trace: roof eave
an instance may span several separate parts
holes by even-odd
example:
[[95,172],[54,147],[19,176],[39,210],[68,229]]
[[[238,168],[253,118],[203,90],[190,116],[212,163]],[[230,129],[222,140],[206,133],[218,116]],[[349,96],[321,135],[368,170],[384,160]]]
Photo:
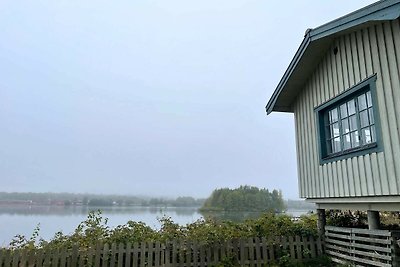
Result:
[[300,46],[285,72],[268,102],[266,108],[267,115],[274,111],[294,112],[291,110],[287,111],[287,107],[293,103],[285,103],[285,105],[280,106],[276,106],[277,101],[282,92],[286,87],[293,73],[296,69],[302,59],[303,61],[303,56],[310,44],[316,41],[328,37],[336,36],[338,33],[358,27],[372,21],[392,20],[400,17],[400,0],[385,0],[370,5],[316,28],[312,30],[308,30]]

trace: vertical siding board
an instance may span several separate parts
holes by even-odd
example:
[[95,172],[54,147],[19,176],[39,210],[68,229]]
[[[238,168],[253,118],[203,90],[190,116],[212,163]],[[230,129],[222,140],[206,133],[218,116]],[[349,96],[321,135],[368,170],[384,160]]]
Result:
[[303,158],[299,156],[300,149],[299,148],[300,144],[300,140],[299,136],[300,136],[299,132],[300,126],[299,118],[300,114],[298,108],[298,101],[296,101],[294,105],[294,120],[295,128],[296,136],[295,134],[296,142],[296,147],[297,163],[298,187],[299,192],[299,196],[302,196],[302,186],[301,180],[302,182],[301,169],[301,158]]
[[397,63],[395,46],[394,45],[394,35],[400,36],[400,32],[392,32],[391,22],[385,22],[383,25],[383,30],[384,40],[387,48],[383,51],[385,55],[381,56],[389,62],[385,62],[385,66],[389,69],[387,74],[390,79],[386,90],[391,92],[392,101],[394,109],[393,117],[397,120],[395,120],[396,126],[395,124],[394,130],[397,136],[393,143],[396,177],[392,178],[397,181],[397,193],[399,192],[400,184],[400,179],[395,179],[400,177],[400,139],[399,135],[400,117],[400,84],[399,69]]
[[[333,54],[335,53],[330,53],[330,65],[327,70],[328,74],[328,85],[329,99],[330,99],[336,96],[340,91],[339,92],[338,71],[338,67],[337,56],[339,53],[335,55]],[[333,197],[334,195],[334,183],[332,179],[333,179],[331,174],[332,172],[332,164],[328,164],[326,165],[327,169],[327,175],[328,187],[329,191],[327,192],[328,196]],[[335,42],[334,46],[336,47],[338,46],[337,42]]]
[[[318,143],[319,141],[319,136],[316,136],[317,148],[318,149],[317,154],[317,158],[315,164],[317,169],[316,174],[317,176],[318,174],[317,181],[317,197],[321,197],[324,196],[323,177],[323,172],[321,167],[319,163],[320,144]],[[316,93],[316,97],[315,106],[321,105],[323,97],[325,88],[322,82],[323,68],[324,61],[323,63],[323,61],[319,64],[318,69],[318,74],[316,78],[316,86],[317,88]],[[317,132],[315,129],[314,133],[317,134]],[[318,125],[318,123],[315,119],[316,124]]]
[[[333,53],[331,48],[328,52],[327,56],[324,58],[326,59],[323,66],[323,79],[322,79],[324,90],[324,97],[323,102],[325,102],[330,99],[331,90],[333,90],[332,69],[331,56]],[[325,197],[329,196],[329,182],[327,174],[327,166],[325,163],[322,168],[323,194]]]
[[356,76],[359,76],[358,60],[354,61],[353,50],[354,47],[352,43],[352,36],[354,36],[354,33],[351,34],[346,36],[345,37],[346,50],[347,62],[347,70],[349,73],[349,87],[354,86],[356,83]]
[[312,151],[311,149],[312,155],[312,160],[313,182],[313,194],[314,198],[319,196],[318,190],[319,191],[318,167],[319,158],[318,154],[317,135],[316,122],[316,117],[314,111],[314,109],[317,105],[317,91],[320,91],[320,89],[317,82],[317,78],[319,74],[318,70],[315,75],[313,75],[312,83],[311,102],[310,110],[311,114],[310,122],[311,128],[311,132],[310,136],[312,140]]
[[301,194],[302,198],[307,196],[306,183],[307,185],[307,176],[305,166],[306,166],[305,151],[305,135],[304,130],[306,122],[304,120],[304,116],[303,101],[302,92],[298,97],[299,101],[297,102],[299,103],[298,108],[300,111],[299,121],[300,127],[299,135],[300,143],[300,147],[299,156],[302,160],[301,169],[301,179],[300,177],[302,190]]
[[380,189],[379,184],[375,184],[375,183],[372,176],[371,162],[370,157],[370,155],[368,154],[364,156],[365,171],[366,175],[365,174],[366,179],[367,187],[368,194],[371,195],[381,194],[381,190]]
[[343,36],[338,40],[340,49],[339,48],[340,54],[340,63],[342,67],[340,68],[342,75],[342,87],[340,91],[342,92],[350,87],[349,76],[349,68],[347,64],[347,50],[345,40],[345,36]]
[[382,188],[382,193],[385,195],[389,195],[390,193],[390,185],[386,169],[386,162],[384,153],[378,153],[377,156],[377,158],[379,166],[379,177],[378,175]]
[[[354,80],[354,74],[353,65],[351,62],[352,59],[351,54],[351,50],[348,36],[343,36],[340,40],[340,46],[342,47],[341,52],[342,63],[343,77],[343,81],[344,87],[342,91],[349,89],[352,84],[353,86]],[[339,181],[342,180],[342,185],[343,187],[342,192],[343,196],[348,196],[349,194],[350,183],[346,161],[342,159],[338,164],[339,169],[338,170],[339,175],[338,177]]]
[[361,186],[361,190],[360,195],[362,196],[366,196],[368,195],[368,191],[367,187],[366,178],[365,168],[363,162],[364,162],[362,158],[363,157],[361,157],[354,158],[358,164],[358,175],[357,175],[359,178]]
[[305,152],[306,150],[307,160],[307,177],[308,181],[307,186],[307,195],[312,197],[314,196],[313,191],[312,169],[312,163],[313,165],[311,154],[311,149],[312,143],[311,145],[310,130],[310,124],[311,120],[310,113],[310,103],[309,105],[310,97],[310,92],[311,90],[308,81],[308,84],[305,89],[304,97],[305,97],[304,103],[305,107],[305,119],[307,127],[305,129],[306,145]]
[[[397,68],[400,69],[400,19],[397,20],[393,21],[392,20],[391,27],[392,25],[393,38],[395,50],[395,54],[397,63]],[[399,72],[398,75],[400,75]]]
[[[360,82],[363,78],[362,79],[363,75],[361,68],[361,64],[359,55],[357,38],[356,34],[360,32],[361,31],[357,31],[357,32],[352,33],[350,37],[351,52],[352,56],[352,62],[354,71],[354,75],[355,83],[356,83]],[[364,73],[365,75],[365,71],[364,69]]]
[[355,195],[357,196],[361,196],[361,187],[360,174],[358,170],[358,162],[357,158],[351,158],[351,160],[353,167],[354,179],[354,183]]
[[378,194],[385,194],[382,187],[381,181],[379,177],[379,168],[378,161],[376,153],[372,153],[370,156],[371,167],[372,175],[373,182],[375,186],[375,193]]
[[360,73],[360,77],[359,81],[360,81],[368,77],[367,70],[367,66],[366,59],[364,51],[363,34],[363,30],[359,30],[361,31],[357,31],[356,35],[357,43],[357,53],[359,65]]
[[390,156],[386,157],[390,172],[389,177],[388,176],[394,194],[398,194],[396,175],[399,171],[400,166],[396,166],[393,160],[400,157],[400,148],[398,136],[398,130],[395,116],[395,112],[393,98],[391,91],[390,73],[389,72],[386,52],[382,25],[378,24],[376,30],[372,26],[370,35],[372,48],[378,51],[373,51],[373,65],[375,70],[381,70],[378,72],[382,75],[378,76],[377,83],[377,88],[381,88],[380,92],[382,92],[381,97],[383,97],[385,101],[384,105],[386,108],[386,113],[382,114],[387,118],[380,121],[386,124],[386,131],[384,130],[383,136],[385,148],[385,154]]
[[349,196],[355,196],[356,194],[354,187],[354,179],[353,170],[353,166],[351,162],[351,159],[346,159],[347,170],[347,178],[349,181]]

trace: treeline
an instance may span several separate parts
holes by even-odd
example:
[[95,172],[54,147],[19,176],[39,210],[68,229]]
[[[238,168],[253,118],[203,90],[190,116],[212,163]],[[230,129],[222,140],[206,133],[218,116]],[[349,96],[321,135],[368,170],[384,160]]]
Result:
[[264,188],[260,190],[258,187],[248,186],[241,186],[235,189],[223,188],[214,190],[210,197],[205,202],[200,211],[269,211],[280,212],[284,211],[286,207],[282,196],[282,192],[277,190],[270,191]]
[[204,203],[205,199],[196,199],[192,197],[164,198],[155,198],[125,195],[111,195],[89,194],[59,193],[34,193],[30,192],[22,193],[16,192],[12,193],[4,192],[0,192],[0,204],[7,205],[17,204],[34,205],[53,205],[76,206],[140,206],[175,207],[199,207]]

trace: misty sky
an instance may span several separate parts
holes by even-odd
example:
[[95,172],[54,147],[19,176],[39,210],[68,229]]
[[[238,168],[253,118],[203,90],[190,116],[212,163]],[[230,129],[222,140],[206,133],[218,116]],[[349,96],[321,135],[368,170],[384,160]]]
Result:
[[190,195],[196,197],[207,197],[214,188],[235,187],[244,184],[283,190],[284,198],[296,198],[298,194],[293,114],[276,113],[267,117],[263,109],[303,38],[305,30],[322,24],[373,2],[366,0],[349,1],[339,0],[270,1],[264,0],[174,0],[88,1],[77,0],[19,1],[0,1],[0,191],[66,192],[128,194],[148,194],[156,196]]

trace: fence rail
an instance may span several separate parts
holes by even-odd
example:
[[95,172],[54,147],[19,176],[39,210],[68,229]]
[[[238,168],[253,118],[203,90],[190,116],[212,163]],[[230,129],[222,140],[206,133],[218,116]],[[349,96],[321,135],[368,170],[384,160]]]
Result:
[[85,250],[79,250],[77,246],[68,250],[53,250],[49,251],[39,250],[35,251],[21,250],[10,250],[4,249],[0,250],[0,267],[69,267],[81,266],[108,267],[155,267],[159,266],[166,267],[206,267],[229,261],[237,263],[242,266],[265,266],[277,261],[283,256],[300,261],[307,259],[314,258],[323,254],[322,242],[320,238],[294,236],[296,237],[281,237],[273,239],[261,238],[255,238],[241,239],[207,245],[200,242],[182,242],[176,241],[164,243],[156,242],[146,242],[131,244],[100,244]]
[[361,229],[347,228],[327,226],[325,229],[325,242],[326,254],[330,256],[333,261],[339,263],[347,263],[359,266],[379,266],[384,267],[395,266],[399,266],[398,255],[399,254],[397,240],[399,236],[399,231]]

